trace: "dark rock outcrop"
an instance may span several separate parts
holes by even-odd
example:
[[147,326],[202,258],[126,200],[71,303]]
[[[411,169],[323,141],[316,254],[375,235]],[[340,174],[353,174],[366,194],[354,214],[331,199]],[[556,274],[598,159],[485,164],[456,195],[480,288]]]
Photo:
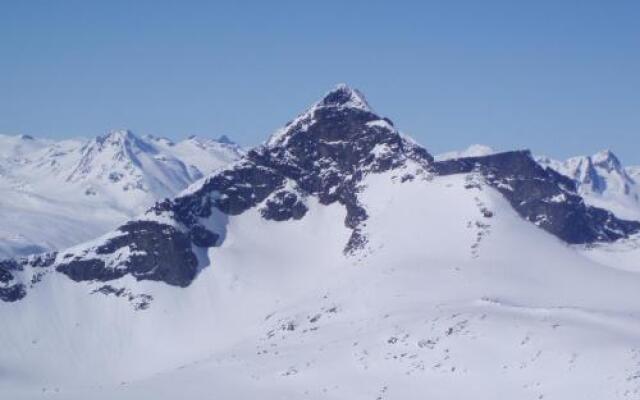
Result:
[[367,173],[380,173],[400,166],[410,159],[426,167],[434,160],[427,151],[402,137],[389,119],[378,116],[370,108],[360,93],[343,85],[329,93],[309,110],[287,125],[264,145],[250,151],[241,162],[207,179],[200,189],[186,196],[157,204],[152,210],[158,215],[169,211],[180,222],[191,228],[201,218],[206,218],[212,214],[212,206],[224,214],[237,215],[264,202],[260,212],[264,218],[279,221],[302,218],[306,213],[305,197],[316,196],[321,204],[327,205],[337,202],[344,206],[347,211],[345,225],[353,231],[352,236],[344,249],[348,253],[366,244],[360,225],[368,216],[358,199],[359,184]]
[[522,217],[570,244],[584,244],[596,242],[610,242],[640,231],[640,222],[620,220],[608,211],[586,205],[581,197],[577,194],[574,181],[549,168],[543,168],[533,159],[528,151],[515,151],[479,157],[473,157],[450,160],[434,163],[434,170],[441,175],[475,172],[482,174],[488,183],[500,192],[517,212]]
[[16,284],[11,286],[5,287],[0,287],[0,301],[7,302],[14,302],[20,300],[26,296],[26,290],[24,284]]
[[[171,285],[186,287],[192,282],[198,272],[198,265],[197,258],[192,250],[192,242],[188,235],[171,226],[153,221],[132,221],[117,229],[122,234],[108,240],[103,244],[95,248],[96,256],[106,256],[107,262],[102,258],[98,257],[84,256],[59,264],[56,269],[76,281],[107,281],[117,279],[128,274],[139,280],[147,280],[162,281]],[[128,248],[129,254],[121,260],[108,257],[123,248]]]

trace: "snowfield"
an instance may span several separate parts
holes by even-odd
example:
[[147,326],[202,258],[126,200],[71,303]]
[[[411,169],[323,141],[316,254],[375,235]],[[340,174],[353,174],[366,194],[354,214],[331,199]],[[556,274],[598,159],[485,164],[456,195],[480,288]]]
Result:
[[[300,221],[267,222],[252,210],[229,220],[223,246],[209,250],[210,264],[188,290],[147,282],[136,282],[135,288],[155,298],[149,309],[138,313],[129,303],[113,296],[89,295],[99,283],[78,285],[61,276],[49,279],[22,302],[0,304],[3,320],[12,322],[0,330],[0,364],[13,366],[3,373],[0,387],[8,398],[112,399],[169,398],[305,398],[316,399],[531,398],[634,399],[640,394],[640,278],[637,274],[597,264],[517,216],[497,192],[488,187],[464,188],[479,176],[426,177],[402,183],[391,173],[372,175],[366,182],[366,209],[372,216],[365,229],[370,239],[367,249],[350,258],[341,251],[349,234],[341,223],[344,213],[339,206],[310,205],[310,213]],[[112,285],[130,288],[134,283],[125,279]],[[489,218],[480,209],[492,210]]]

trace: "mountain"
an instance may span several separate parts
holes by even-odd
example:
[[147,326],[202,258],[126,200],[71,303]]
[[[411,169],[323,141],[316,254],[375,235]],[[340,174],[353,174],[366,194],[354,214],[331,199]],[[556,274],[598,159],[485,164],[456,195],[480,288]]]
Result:
[[175,144],[166,140],[149,137],[141,138],[128,131],[113,131],[91,140],[72,140],[56,141],[37,139],[27,136],[0,136],[0,219],[4,222],[0,228],[0,258],[30,254],[67,247],[99,236],[145,210],[158,199],[173,196],[203,176],[239,158],[243,151],[236,145],[193,137]]
[[613,212],[619,217],[629,219],[640,220],[640,185],[637,180],[638,176],[634,174],[634,168],[626,169],[615,154],[610,151],[606,150],[591,156],[574,157],[564,161],[559,161],[544,157],[539,157],[538,160],[543,166],[551,168],[575,181],[579,193],[588,204],[607,209]]
[[211,174],[172,199],[164,200],[99,239],[56,252],[0,263],[0,316],[5,323],[0,331],[0,393],[8,398],[99,399],[180,398],[349,399],[496,398],[633,398],[640,394],[638,336],[640,332],[640,276],[617,265],[615,260],[595,261],[582,253],[585,245],[609,249],[640,236],[640,222],[621,220],[608,211],[585,204],[573,180],[539,164],[527,150],[436,161],[427,150],[397,130],[391,120],[376,113],[360,92],[341,84],[238,161]]

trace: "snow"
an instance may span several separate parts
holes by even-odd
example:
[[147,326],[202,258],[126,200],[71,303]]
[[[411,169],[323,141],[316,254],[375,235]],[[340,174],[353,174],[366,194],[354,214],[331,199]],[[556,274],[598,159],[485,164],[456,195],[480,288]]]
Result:
[[364,95],[359,91],[350,87],[344,83],[340,83],[331,91],[344,91],[348,93],[350,98],[348,102],[343,105],[343,107],[348,108],[355,108],[370,112],[373,110],[368,103]]
[[219,143],[211,139],[191,138],[171,145],[168,140],[150,137],[140,138],[125,129],[89,140],[80,139],[56,141],[16,136],[0,136],[0,234],[0,258],[37,253],[48,250],[64,248],[101,235],[145,210],[157,200],[174,195],[202,177],[238,159],[244,152],[233,144]]
[[[0,332],[0,395],[14,399],[56,399],[225,398],[394,399],[455,398],[494,399],[584,398],[588,399],[637,398],[640,386],[634,377],[640,372],[640,275],[589,260],[580,249],[566,245],[544,231],[521,219],[498,192],[485,185],[469,188],[470,174],[399,182],[391,172],[367,175],[360,198],[370,217],[363,228],[368,247],[349,257],[342,252],[351,231],[344,227],[345,210],[337,203],[326,207],[313,198],[306,199],[309,212],[299,221],[275,222],[262,219],[257,207],[226,221],[226,241],[206,254],[211,263],[187,289],[125,278],[110,284],[154,297],[149,309],[137,312],[124,298],[91,293],[100,283],[75,284],[60,274],[49,275],[21,301],[14,304],[0,303],[0,318],[8,322]],[[481,209],[490,209],[494,216],[487,218]]]
[[393,131],[395,131],[395,128],[387,121],[383,119],[379,119],[381,120],[376,120],[368,122],[366,125],[370,127],[377,127],[388,130]]
[[443,161],[453,159],[469,157],[475,157],[489,155],[496,153],[491,147],[484,145],[478,144],[474,144],[463,150],[452,151],[444,153],[439,154],[434,157],[437,161]]
[[351,108],[369,112],[373,112],[362,93],[355,89],[350,88],[347,84],[341,83],[333,89],[325,94],[322,99],[313,104],[304,112],[300,114],[292,121],[288,123],[284,127],[279,129],[268,138],[264,145],[271,147],[276,146],[286,146],[288,138],[293,131],[304,131],[315,122],[314,115],[318,109],[324,107],[323,102],[327,97],[336,92],[345,92],[349,100],[340,104],[337,108]]
[[603,265],[623,270],[640,273],[640,235],[636,235],[627,239],[623,239],[610,244],[596,244],[588,246],[577,246],[576,249],[588,258]]
[[634,171],[633,167],[625,169],[617,157],[609,150],[603,150],[591,156],[580,156],[561,161],[542,156],[537,158],[538,162],[545,167],[549,167],[574,180],[577,184],[578,192],[584,199],[587,204],[597,207],[606,209],[614,213],[619,218],[634,220],[640,220],[640,187],[633,175]]
[[377,158],[379,158],[391,152],[391,150],[388,144],[386,143],[377,143],[371,151],[371,154],[375,156]]

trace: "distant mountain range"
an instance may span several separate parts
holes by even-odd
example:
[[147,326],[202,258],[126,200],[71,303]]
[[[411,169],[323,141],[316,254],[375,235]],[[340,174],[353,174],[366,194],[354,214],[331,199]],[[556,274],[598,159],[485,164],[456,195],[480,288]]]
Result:
[[175,195],[200,178],[238,159],[243,153],[242,149],[224,137],[218,140],[194,137],[175,143],[167,139],[149,136],[139,137],[127,130],[119,130],[88,140],[54,140],[38,139],[26,135],[10,136],[0,135],[0,219],[0,258],[34,253],[66,247],[96,237],[148,208],[157,200]]
[[538,161],[543,165],[552,168],[575,181],[579,192],[586,202],[592,205],[613,211],[616,215],[622,218],[640,220],[640,176],[638,172],[640,168],[635,166],[625,167],[613,152],[606,150],[590,156],[573,157],[564,161],[559,161],[544,157],[538,157]]

